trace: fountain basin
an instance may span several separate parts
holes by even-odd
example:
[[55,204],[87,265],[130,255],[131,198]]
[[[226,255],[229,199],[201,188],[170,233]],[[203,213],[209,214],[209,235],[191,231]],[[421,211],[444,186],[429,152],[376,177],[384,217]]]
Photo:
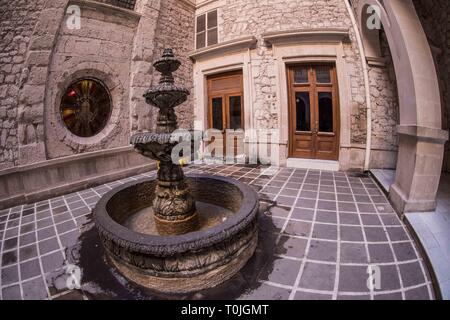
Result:
[[108,259],[126,278],[142,286],[165,293],[185,293],[213,287],[228,280],[242,268],[254,253],[257,243],[258,233],[257,225],[258,195],[252,188],[236,180],[225,177],[198,175],[190,175],[185,179],[190,192],[196,202],[201,224],[200,230],[176,236],[159,236],[151,224],[147,225],[143,222],[153,220],[151,209],[155,194],[157,179],[144,179],[128,183],[112,190],[101,199],[93,211],[94,219]]

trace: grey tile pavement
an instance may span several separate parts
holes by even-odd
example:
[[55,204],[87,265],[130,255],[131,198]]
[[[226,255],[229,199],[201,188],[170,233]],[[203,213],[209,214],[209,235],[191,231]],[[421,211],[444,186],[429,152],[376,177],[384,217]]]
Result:
[[[211,166],[191,166],[186,168],[187,174],[196,172],[230,176],[249,184],[259,192],[261,203],[270,204],[260,220],[260,241],[274,239],[271,263],[267,262],[258,272],[257,286],[242,293],[240,299],[434,299],[434,291],[425,263],[405,226],[393,211],[383,194],[371,178],[356,176],[347,173],[297,169],[215,165]],[[80,242],[80,236],[84,234],[84,225],[91,222],[91,210],[101,196],[116,186],[142,178],[154,176],[155,172],[124,179],[93,188],[36,203],[28,204],[0,211],[0,299],[85,299],[89,296],[82,291],[67,290],[67,264],[78,259],[71,249]],[[379,284],[372,291],[367,285],[367,281],[373,270],[380,275]],[[265,228],[269,222],[274,228]],[[264,250],[264,245],[257,250]]]

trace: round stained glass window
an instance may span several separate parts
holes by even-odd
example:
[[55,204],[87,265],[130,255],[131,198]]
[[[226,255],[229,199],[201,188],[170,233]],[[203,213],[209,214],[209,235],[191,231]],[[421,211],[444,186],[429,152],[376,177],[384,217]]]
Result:
[[96,80],[90,79],[83,79],[71,84],[63,95],[60,107],[61,116],[64,123],[69,130],[75,135],[81,137],[90,137],[94,136],[104,129],[111,115],[111,101],[109,93],[105,86]]

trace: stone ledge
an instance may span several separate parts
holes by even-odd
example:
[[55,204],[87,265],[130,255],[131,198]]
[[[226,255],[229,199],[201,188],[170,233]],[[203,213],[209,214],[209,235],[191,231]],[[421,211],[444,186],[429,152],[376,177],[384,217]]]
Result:
[[98,185],[144,172],[155,168],[155,164],[134,151],[132,147],[124,147],[114,149],[71,156],[28,165],[11,168],[0,171],[0,209],[26,203],[32,201],[39,201],[48,198]]
[[188,54],[189,57],[194,61],[196,61],[208,57],[223,55],[227,53],[239,51],[252,48],[257,42],[257,39],[253,36],[249,36],[251,37],[246,37],[235,40],[228,41],[224,42],[211,46],[197,50]]
[[327,42],[342,42],[349,39],[349,29],[345,28],[320,28],[318,29],[314,28],[312,29],[305,29],[293,30],[277,32],[270,32],[262,35],[264,42],[268,45],[285,44],[303,42],[318,42],[322,43]]
[[386,62],[385,58],[381,57],[371,57],[367,56],[366,59],[369,66],[374,67],[386,67]]
[[449,132],[445,130],[420,126],[412,125],[401,125],[397,126],[398,135],[404,135],[416,137],[420,140],[434,142],[443,144],[449,140]]

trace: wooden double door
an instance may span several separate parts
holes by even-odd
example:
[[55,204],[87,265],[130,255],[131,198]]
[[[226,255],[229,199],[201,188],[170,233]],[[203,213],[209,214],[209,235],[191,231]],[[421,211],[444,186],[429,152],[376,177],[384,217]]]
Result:
[[[208,127],[222,131],[222,136],[212,139],[216,142],[214,155],[222,154],[224,156],[235,157],[244,153],[243,147],[244,129],[244,115],[243,92],[243,78],[242,71],[237,71],[211,76],[207,78],[208,90]],[[227,130],[235,130],[235,134],[227,134]]]
[[320,64],[312,65],[296,65],[288,67],[289,101],[289,156],[296,158],[304,158],[330,160],[337,160],[339,155],[339,104],[336,71],[334,65]]

